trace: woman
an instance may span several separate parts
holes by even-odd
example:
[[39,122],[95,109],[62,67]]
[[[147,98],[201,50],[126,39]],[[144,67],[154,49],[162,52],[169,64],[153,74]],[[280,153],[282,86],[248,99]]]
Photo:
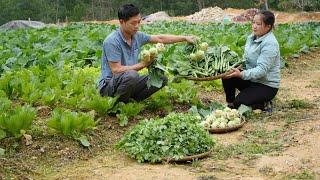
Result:
[[[269,11],[260,11],[255,16],[253,20],[252,29],[253,33],[247,38],[244,55],[245,65],[243,72],[238,69],[232,69],[229,75],[225,76],[222,80],[228,106],[233,108],[237,108],[242,104],[250,106],[254,109],[260,109],[264,110],[264,104],[269,101],[270,101],[276,96],[280,83],[280,54],[279,45],[272,31],[273,27],[274,27],[275,17],[273,13]],[[237,88],[240,92],[236,97],[235,94]]]

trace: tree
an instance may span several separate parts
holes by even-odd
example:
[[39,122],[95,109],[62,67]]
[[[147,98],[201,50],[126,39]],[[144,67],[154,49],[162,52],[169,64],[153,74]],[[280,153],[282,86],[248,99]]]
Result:
[[204,8],[204,1],[202,0],[197,0],[197,3],[199,11]]
[[60,6],[59,1],[60,0],[56,0],[56,10],[55,17],[55,21],[58,22],[59,6]]
[[265,5],[265,9],[268,10],[268,1],[266,0],[261,0],[264,5]]
[[256,6],[261,7],[263,7],[260,9],[268,10],[269,9],[268,6],[268,0],[254,0],[256,5]]

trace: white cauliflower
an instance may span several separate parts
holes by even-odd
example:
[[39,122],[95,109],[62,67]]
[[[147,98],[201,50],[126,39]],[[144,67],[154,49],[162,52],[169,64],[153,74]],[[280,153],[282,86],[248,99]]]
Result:
[[220,123],[218,121],[214,121],[211,125],[211,128],[218,128],[218,127]]
[[164,52],[165,50],[165,45],[162,43],[157,43],[156,46],[157,51],[160,53],[160,52]]
[[201,50],[199,50],[195,53],[197,60],[201,60],[205,58],[205,52]]
[[208,43],[204,42],[200,44],[200,50],[205,51],[207,51],[208,47]]
[[241,119],[238,117],[234,119],[235,124],[240,124],[241,123]]
[[191,60],[196,61],[197,61],[197,59],[196,54],[192,53],[189,55],[189,56]]
[[218,127],[221,128],[225,128],[226,127],[226,123],[225,122],[221,122]]
[[150,48],[149,50],[150,54],[150,56],[154,57],[158,54],[158,50],[157,49],[153,47],[154,48]]
[[225,112],[229,112],[233,110],[232,109],[228,107],[225,107],[224,110]]
[[227,125],[228,127],[232,127],[236,125],[235,122],[236,121],[229,121]]
[[221,110],[216,110],[215,109],[214,114],[216,118],[220,118],[222,115],[223,111]]
[[143,50],[140,55],[141,56],[141,60],[144,62],[149,62],[151,60],[150,57],[150,52],[147,50]]

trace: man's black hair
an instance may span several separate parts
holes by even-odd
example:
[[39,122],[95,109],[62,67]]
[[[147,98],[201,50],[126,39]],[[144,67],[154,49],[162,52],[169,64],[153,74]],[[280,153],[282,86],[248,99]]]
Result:
[[118,16],[119,20],[121,19],[125,21],[127,21],[132,17],[136,16],[136,15],[140,14],[138,7],[137,7],[132,4],[126,4],[122,6],[121,6],[118,11]]

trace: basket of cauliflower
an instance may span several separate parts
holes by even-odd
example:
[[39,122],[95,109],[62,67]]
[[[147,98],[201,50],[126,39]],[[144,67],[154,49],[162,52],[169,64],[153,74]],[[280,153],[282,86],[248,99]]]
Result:
[[242,115],[240,115],[239,111],[235,109],[231,109],[227,107],[223,109],[222,110],[218,109],[214,111],[205,118],[206,119],[199,124],[205,129],[212,133],[224,133],[236,130],[240,128],[244,125],[246,121]]

